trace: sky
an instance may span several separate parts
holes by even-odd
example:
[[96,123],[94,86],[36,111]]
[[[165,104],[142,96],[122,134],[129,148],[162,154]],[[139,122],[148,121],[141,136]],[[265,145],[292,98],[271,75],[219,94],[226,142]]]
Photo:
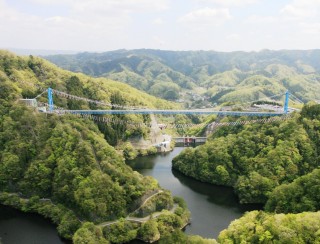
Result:
[[231,51],[258,51],[264,49],[278,50],[283,49],[320,49],[320,0],[0,0],[0,48],[13,48],[102,52],[119,49],[133,49],[146,48],[168,50],[200,50]]

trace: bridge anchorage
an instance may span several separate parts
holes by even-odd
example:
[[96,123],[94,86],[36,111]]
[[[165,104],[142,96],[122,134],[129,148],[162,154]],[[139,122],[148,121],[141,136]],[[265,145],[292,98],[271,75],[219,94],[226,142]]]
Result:
[[165,115],[182,114],[191,114],[195,115],[200,114],[206,115],[215,114],[219,115],[240,116],[258,116],[262,117],[267,116],[281,116],[289,113],[289,99],[290,93],[286,90],[283,111],[273,112],[261,112],[239,111],[217,111],[205,109],[199,110],[172,110],[150,109],[145,109],[133,107],[117,105],[103,102],[80,97],[72,95],[49,88],[47,89],[48,99],[48,112],[54,112],[53,94],[64,96],[64,97],[79,100],[95,103],[98,105],[103,105],[116,107],[123,108],[118,110],[66,110],[62,109],[57,111],[58,113],[67,114],[95,115],[111,114],[161,114]]

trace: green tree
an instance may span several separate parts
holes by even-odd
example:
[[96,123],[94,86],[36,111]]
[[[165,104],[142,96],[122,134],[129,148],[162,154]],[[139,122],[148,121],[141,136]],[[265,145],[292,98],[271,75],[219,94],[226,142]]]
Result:
[[111,242],[114,243],[125,243],[130,241],[136,238],[137,236],[137,228],[131,223],[123,219],[122,219],[116,223],[109,226],[103,228],[103,233],[105,238]]
[[142,225],[138,232],[138,236],[143,240],[147,242],[152,242],[157,240],[160,238],[160,234],[158,228],[158,223],[154,220],[151,219],[144,223]]
[[102,232],[100,228],[95,226],[93,223],[87,222],[86,222],[79,228],[73,237],[73,243],[78,244],[108,244],[109,242],[103,236]]

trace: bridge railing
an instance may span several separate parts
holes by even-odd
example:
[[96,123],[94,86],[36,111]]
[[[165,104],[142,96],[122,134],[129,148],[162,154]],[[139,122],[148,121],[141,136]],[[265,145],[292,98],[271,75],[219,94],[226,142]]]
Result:
[[98,104],[102,104],[114,107],[121,107],[127,110],[65,110],[65,113],[78,114],[93,114],[91,115],[98,114],[162,114],[166,115],[179,114],[184,114],[186,115],[191,114],[195,115],[199,114],[206,115],[215,114],[219,115],[240,116],[280,116],[288,113],[288,109],[289,97],[290,94],[287,90],[285,94],[284,111],[282,112],[261,112],[239,111],[215,111],[206,109],[204,110],[163,110],[149,109],[145,109],[130,107],[126,107],[118,105],[106,103],[99,101],[92,100],[87,98],[83,98],[72,95],[52,89],[53,88],[47,88],[48,97],[49,111],[53,112],[54,108],[53,99],[53,93],[62,95],[68,98],[83,100],[96,103]]

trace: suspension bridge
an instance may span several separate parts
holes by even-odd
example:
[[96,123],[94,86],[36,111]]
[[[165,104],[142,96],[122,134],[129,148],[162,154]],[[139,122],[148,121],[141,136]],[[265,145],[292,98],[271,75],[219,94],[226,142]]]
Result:
[[[267,100],[270,104],[279,104],[274,100],[269,99],[276,97],[280,98],[284,96],[284,103],[283,107],[276,105],[274,106],[265,104],[259,105],[253,102],[261,102],[261,99],[254,101],[242,103],[240,104],[254,104],[255,111],[229,111],[224,108],[222,110],[206,109],[177,110],[169,109],[152,109],[123,105],[115,104],[73,95],[50,88],[45,89],[37,87],[43,91],[33,99],[21,99],[28,105],[34,107],[39,111],[44,113],[61,115],[70,114],[83,118],[93,120],[99,123],[125,124],[128,127],[149,127],[155,133],[162,136],[161,138],[153,134],[151,143],[161,151],[165,151],[170,150],[169,144],[173,139],[178,145],[187,146],[194,146],[205,143],[207,137],[200,137],[188,136],[173,138],[170,135],[167,139],[161,130],[169,128],[185,131],[184,129],[191,128],[201,128],[206,130],[206,135],[211,134],[217,127],[224,126],[237,126],[258,123],[262,124],[285,120],[291,117],[292,108],[289,108],[289,99],[296,103],[304,103],[288,91],[268,97],[262,98]],[[218,120],[209,123],[205,122],[197,124],[179,124],[175,123],[159,124],[151,119],[151,123],[140,122],[134,122],[121,117],[121,119],[114,116],[100,116],[103,115],[118,115],[121,114],[149,114],[151,117],[156,114],[167,115],[183,114],[188,115],[208,115],[215,114],[219,116],[250,116],[254,118],[244,120],[238,119],[235,121],[221,122]],[[94,104],[100,107],[108,107],[108,110],[69,110],[55,105],[53,95],[63,98],[87,102],[87,104]],[[47,93],[48,104],[36,100]],[[271,112],[273,108],[275,111]]]
[[[48,87],[47,91],[48,97],[48,112],[52,113],[56,112],[61,114],[69,114],[92,115],[104,115],[127,114],[159,114],[166,115],[183,114],[187,115],[191,114],[196,115],[210,115],[212,114],[230,116],[252,116],[265,117],[280,116],[285,115],[289,113],[289,96],[292,94],[287,91],[284,93],[285,97],[283,111],[271,112],[244,111],[229,111],[205,109],[178,110],[160,109],[149,109],[134,107],[120,105],[102,102],[102,101],[93,100],[68,94]],[[59,109],[55,111],[55,108],[53,100],[53,94],[64,97],[77,100],[90,102],[99,105],[110,106],[114,108],[118,108],[120,109],[98,110],[68,110],[59,108]]]
[[[162,136],[161,138],[153,134],[151,142],[155,146],[160,150],[168,151],[171,148],[169,147],[171,139],[181,146],[194,146],[202,144],[206,141],[207,137],[201,137],[187,136],[176,138],[166,138],[161,130],[169,128],[185,131],[185,129],[192,128],[201,128],[206,130],[206,135],[210,134],[217,128],[221,126],[237,126],[258,123],[262,124],[285,120],[291,117],[291,112],[293,111],[289,106],[289,98],[294,102],[302,103],[300,100],[288,91],[267,98],[270,99],[278,96],[285,97],[283,109],[279,106],[270,106],[269,108],[275,108],[278,112],[267,112],[263,111],[259,112],[255,111],[230,111],[207,109],[178,110],[162,109],[151,109],[115,104],[97,100],[93,100],[88,98],[80,97],[50,88],[41,90],[44,91],[33,99],[21,99],[30,106],[36,107],[38,111],[51,114],[54,113],[60,115],[70,114],[87,119],[93,120],[99,123],[125,124],[128,127],[149,127],[155,133]],[[151,121],[151,123],[139,122],[141,123],[134,122],[123,118],[121,119],[114,116],[100,116],[103,115],[116,115],[118,114],[149,114],[152,116],[156,114],[169,115],[179,114],[208,115],[213,114],[225,116],[254,116],[259,117],[250,119],[225,122],[216,121],[208,123],[206,122],[198,124],[179,124],[175,123],[159,124],[155,121]],[[109,110],[68,110],[54,105],[53,95],[68,99],[82,101],[104,107],[109,107]],[[37,101],[37,99],[47,92],[48,103],[42,103]],[[273,100],[267,100],[270,102],[276,102]],[[255,105],[260,109],[259,105]],[[265,110],[269,110],[266,106]],[[292,96],[295,100],[289,97]]]

